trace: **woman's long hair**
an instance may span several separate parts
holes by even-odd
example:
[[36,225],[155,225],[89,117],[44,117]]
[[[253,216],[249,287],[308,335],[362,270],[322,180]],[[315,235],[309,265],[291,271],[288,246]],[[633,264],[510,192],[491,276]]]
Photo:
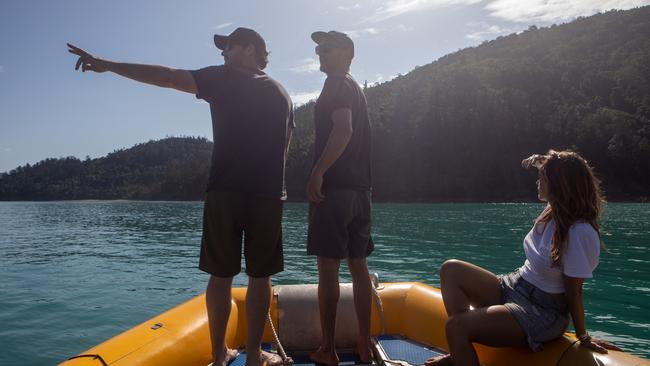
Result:
[[552,219],[556,225],[552,240],[551,256],[552,266],[560,266],[561,258],[567,242],[569,230],[573,224],[579,221],[587,222],[600,234],[599,219],[603,209],[604,199],[599,180],[595,176],[592,169],[584,158],[572,151],[559,151],[549,150],[539,171],[547,183],[547,197],[548,204],[535,222],[540,223],[547,223]]

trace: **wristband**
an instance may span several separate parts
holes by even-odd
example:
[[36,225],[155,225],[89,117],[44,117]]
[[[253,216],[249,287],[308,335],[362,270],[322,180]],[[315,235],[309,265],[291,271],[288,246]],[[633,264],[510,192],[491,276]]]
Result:
[[579,335],[578,338],[581,343],[590,343],[591,341],[591,336],[587,333],[586,333]]

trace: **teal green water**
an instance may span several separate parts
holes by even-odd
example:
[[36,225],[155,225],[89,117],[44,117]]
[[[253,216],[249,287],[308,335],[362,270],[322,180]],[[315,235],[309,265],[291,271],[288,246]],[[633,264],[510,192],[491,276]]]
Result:
[[[103,202],[0,203],[0,365],[52,365],[78,353],[202,292],[208,277],[197,269],[201,228],[201,202],[146,202],[112,201]],[[437,268],[447,258],[457,258],[473,262],[497,273],[510,271],[524,263],[522,240],[543,205],[539,204],[375,204],[373,233],[377,249],[369,259],[370,271],[379,273],[381,281],[418,281],[439,286]],[[588,329],[594,334],[610,341],[637,355],[650,359],[650,204],[609,204],[604,222],[604,239],[609,251],[604,252],[594,278],[584,285]],[[305,256],[306,222],[306,204],[290,203],[285,206],[285,271],[273,279],[275,284],[316,283],[317,275],[313,258]],[[236,285],[245,285],[246,277],[237,276]],[[343,281],[350,277],[343,271]]]

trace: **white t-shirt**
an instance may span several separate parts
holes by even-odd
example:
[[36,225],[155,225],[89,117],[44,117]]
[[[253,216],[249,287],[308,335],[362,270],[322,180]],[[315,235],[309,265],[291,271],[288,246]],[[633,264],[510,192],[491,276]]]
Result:
[[590,224],[582,222],[575,223],[569,230],[567,243],[561,258],[561,266],[551,266],[551,259],[550,254],[552,246],[552,239],[555,228],[554,220],[544,223],[540,223],[534,226],[526,236],[523,243],[525,253],[527,258],[524,264],[520,269],[520,274],[524,279],[545,292],[552,293],[565,293],[563,274],[570,277],[583,278],[590,278],[599,261],[600,247],[600,239],[598,233]]

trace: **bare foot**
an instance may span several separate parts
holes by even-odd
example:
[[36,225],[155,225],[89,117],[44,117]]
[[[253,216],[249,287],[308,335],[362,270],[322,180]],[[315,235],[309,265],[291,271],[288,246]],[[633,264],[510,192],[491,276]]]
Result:
[[429,358],[424,364],[426,366],[453,366],[453,363],[450,355],[440,355]]
[[232,361],[239,355],[239,352],[235,349],[230,349],[226,348],[221,352],[214,356],[216,360],[214,362],[209,364],[208,366],[226,366]]
[[284,363],[281,356],[277,354],[269,352],[262,350],[260,356],[261,354],[261,365],[264,366],[280,366]]
[[367,364],[373,362],[373,356],[369,343],[364,346],[366,347],[359,345],[361,344],[357,344],[355,351],[359,359],[360,364],[361,363]]
[[328,351],[323,349],[321,346],[317,350],[309,354],[309,358],[313,361],[318,364],[323,364],[331,366],[335,366],[338,365],[339,361],[338,355],[336,354],[335,350]]
[[250,355],[247,353],[246,361],[245,366],[280,366],[284,363],[280,355],[262,350],[260,350],[259,359],[255,359],[255,356]]

